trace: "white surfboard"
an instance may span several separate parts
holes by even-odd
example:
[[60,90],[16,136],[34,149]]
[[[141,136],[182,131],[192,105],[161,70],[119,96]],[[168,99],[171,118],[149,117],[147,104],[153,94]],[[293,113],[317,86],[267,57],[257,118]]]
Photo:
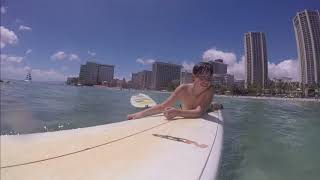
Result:
[[156,103],[152,98],[145,94],[140,93],[140,94],[132,96],[130,100],[131,104],[135,107],[140,108],[151,107],[156,105]]
[[58,180],[62,179],[93,180],[97,179],[101,180],[110,179],[135,179],[142,180],[146,179],[173,180],[181,179],[186,180],[210,180],[215,179],[217,175],[222,147],[223,131],[223,119],[220,111],[216,111],[196,119],[180,119],[169,121],[161,114],[140,119],[127,121],[100,126],[44,133],[39,133],[24,135],[17,135],[1,136],[1,179],[5,180],[20,179],[26,180],[45,179],[53,179]]

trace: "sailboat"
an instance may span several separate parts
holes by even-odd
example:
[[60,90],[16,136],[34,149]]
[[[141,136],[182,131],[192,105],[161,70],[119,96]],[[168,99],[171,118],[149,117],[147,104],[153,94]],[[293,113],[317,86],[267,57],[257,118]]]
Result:
[[29,70],[24,81],[29,82],[33,81],[32,80],[31,73]]

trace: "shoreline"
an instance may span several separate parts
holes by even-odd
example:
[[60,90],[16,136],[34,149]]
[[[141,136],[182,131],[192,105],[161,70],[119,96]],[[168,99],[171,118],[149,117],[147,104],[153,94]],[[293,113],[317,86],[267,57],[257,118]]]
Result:
[[217,97],[235,98],[242,99],[251,99],[268,100],[277,100],[288,101],[292,101],[309,102],[319,102],[320,104],[320,99],[310,98],[288,98],[272,97],[267,97],[263,96],[258,97],[252,96],[238,96],[234,95],[236,96],[230,95],[214,95]]
[[[229,95],[215,95],[213,96],[220,97],[231,98],[246,99],[250,99],[267,100],[274,100],[291,101],[308,102],[319,102],[320,104],[320,97],[319,99],[311,98],[287,98],[275,97],[257,96],[247,96]],[[143,92],[147,92],[162,93],[169,94],[173,92],[167,91],[163,91],[151,90],[147,90],[131,89],[130,91]],[[121,90],[119,89],[113,88],[109,88],[115,90]],[[127,88],[126,90],[128,90]]]

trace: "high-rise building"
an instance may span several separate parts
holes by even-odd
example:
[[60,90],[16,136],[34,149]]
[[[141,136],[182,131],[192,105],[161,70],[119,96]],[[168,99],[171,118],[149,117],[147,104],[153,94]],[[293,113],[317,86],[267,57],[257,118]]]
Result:
[[138,73],[132,73],[132,76],[131,83],[132,81],[131,85],[132,83],[132,88],[137,89],[139,89],[140,84],[139,86],[140,82],[140,78]]
[[218,87],[224,86],[228,88],[231,88],[233,86],[234,82],[234,75],[228,74],[213,74],[212,85],[213,83],[214,87],[220,88]]
[[320,18],[319,11],[313,11],[306,10],[297,13],[293,20],[293,24],[295,32],[297,48],[299,61],[300,77],[300,82],[303,84],[308,84],[308,85],[316,83],[320,83]]
[[234,82],[234,75],[229,74],[225,74],[224,78],[224,82],[226,86],[226,87],[231,88],[233,86]]
[[240,89],[246,88],[245,87],[245,80],[234,80],[234,86]]
[[104,82],[111,82],[114,78],[114,66],[112,65],[99,64],[98,67],[98,84],[100,84]]
[[207,61],[212,65],[213,69],[213,74],[227,74],[227,64],[224,64],[223,60],[221,59],[217,59],[213,61]]
[[185,84],[192,83],[192,73],[187,71],[181,71],[180,78],[180,84]]
[[85,85],[93,85],[97,84],[98,70],[98,64],[97,64],[93,62],[88,62],[84,65],[81,65],[80,69],[79,80],[80,84]]
[[100,84],[105,81],[109,82],[113,79],[114,73],[114,67],[115,66],[111,65],[98,64],[94,62],[88,62],[84,65],[81,65],[80,70],[79,76],[79,80],[80,84],[85,85],[93,85]]
[[266,88],[268,81],[268,70],[267,51],[265,34],[262,32],[249,32],[245,34],[244,42],[245,50],[245,79],[247,89],[249,85],[253,85],[257,87],[264,88],[262,89]]
[[152,81],[152,71],[145,70],[140,72],[134,73],[132,73],[132,82],[133,88],[138,89],[151,89]]
[[160,62],[154,62],[152,66],[152,88],[158,90],[162,90],[167,89],[168,85],[174,81],[175,80],[180,80],[180,75],[182,66],[180,65],[168,63]]
[[66,84],[71,85],[77,85],[79,81],[79,78],[77,77],[68,77],[66,83]]
[[141,72],[140,73],[142,77],[141,78],[141,89],[151,89],[152,83],[152,71],[145,70]]

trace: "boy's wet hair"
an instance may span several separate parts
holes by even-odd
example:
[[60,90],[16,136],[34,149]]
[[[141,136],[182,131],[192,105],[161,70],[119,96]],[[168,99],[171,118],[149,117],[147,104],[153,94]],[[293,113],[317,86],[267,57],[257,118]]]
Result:
[[200,62],[194,66],[193,69],[192,73],[197,77],[202,77],[208,80],[210,80],[212,78],[213,72],[213,68],[212,64],[211,64],[207,62]]

